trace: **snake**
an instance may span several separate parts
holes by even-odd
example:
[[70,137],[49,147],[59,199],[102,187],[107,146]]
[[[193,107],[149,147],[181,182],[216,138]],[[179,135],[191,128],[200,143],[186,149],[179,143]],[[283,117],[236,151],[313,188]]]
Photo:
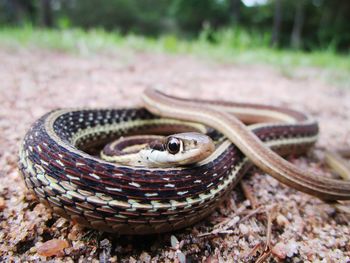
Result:
[[158,167],[170,167],[188,165],[201,161],[213,153],[215,149],[215,145],[211,138],[204,134],[192,132],[173,134],[169,136],[143,135],[129,136],[125,138],[123,137],[106,145],[101,152],[101,158],[108,161],[123,164],[135,166]]
[[[77,224],[90,228],[113,233],[139,235],[169,232],[192,225],[208,216],[226,199],[237,184],[252,166],[256,166],[286,185],[324,200],[335,200],[350,199],[350,182],[327,178],[323,178],[308,171],[304,171],[288,162],[283,157],[292,154],[297,155],[304,154],[316,143],[318,135],[318,124],[312,117],[304,113],[286,108],[266,105],[180,98],[174,97],[152,88],[147,88],[142,95],[143,106],[134,108],[80,109],[57,109],[46,114],[33,123],[25,135],[19,151],[19,168],[27,188],[35,194],[37,198],[55,213]],[[98,153],[109,142],[125,136],[138,136],[150,134],[168,136],[173,133],[196,132],[210,137],[215,142],[215,150],[202,160],[190,165],[183,165],[171,167],[149,167],[121,164],[103,160]]]

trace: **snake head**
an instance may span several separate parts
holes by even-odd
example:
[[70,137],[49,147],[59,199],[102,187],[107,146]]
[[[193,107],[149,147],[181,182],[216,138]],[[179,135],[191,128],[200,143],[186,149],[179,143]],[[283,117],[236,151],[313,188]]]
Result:
[[166,137],[161,141],[157,141],[150,143],[148,147],[144,149],[139,152],[140,157],[147,166],[154,167],[168,167],[188,165],[201,161],[208,157],[215,149],[214,143],[211,138],[206,135],[199,133],[191,132],[186,133],[182,133],[171,135]]

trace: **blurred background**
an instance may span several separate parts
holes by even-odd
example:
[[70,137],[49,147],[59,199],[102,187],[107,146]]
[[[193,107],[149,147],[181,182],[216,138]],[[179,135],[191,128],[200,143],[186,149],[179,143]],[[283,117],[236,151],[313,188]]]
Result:
[[230,45],[247,47],[252,46],[265,46],[277,48],[298,49],[307,51],[316,50],[325,50],[344,53],[349,51],[350,45],[350,1],[344,0],[223,0],[88,0],[0,0],[0,25],[7,27],[21,27],[26,26],[64,29],[71,28],[79,28],[89,30],[97,28],[123,35],[130,34],[141,35],[153,38],[166,35],[170,35],[179,39],[192,40],[199,38],[215,45],[227,40]]
[[11,0],[0,0],[0,47],[4,50],[47,50],[85,55],[147,52],[153,54],[165,54],[188,55],[222,63],[259,65],[267,65],[277,68],[283,76],[291,79],[306,78],[321,78],[330,84],[350,88],[350,23],[349,19],[350,9],[350,1],[345,0],[166,0]]

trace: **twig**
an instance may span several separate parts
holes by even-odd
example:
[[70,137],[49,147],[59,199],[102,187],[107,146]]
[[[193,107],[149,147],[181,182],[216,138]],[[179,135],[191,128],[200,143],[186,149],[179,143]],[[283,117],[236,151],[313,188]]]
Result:
[[252,188],[246,183],[242,180],[241,179],[240,184],[242,189],[245,196],[250,202],[251,207],[254,209],[255,209],[260,206],[255,196],[254,195]]
[[259,263],[265,262],[270,255],[271,254],[271,250],[267,250],[269,251],[264,251],[260,257],[254,262]]
[[247,215],[241,219],[236,215],[235,217],[229,219],[224,221],[226,224],[225,226],[221,228],[222,225],[222,223],[217,224],[220,228],[215,228],[210,232],[203,233],[198,235],[198,237],[203,237],[211,235],[224,234],[229,234],[233,233],[233,230],[228,229],[231,228],[239,223],[243,222],[248,219],[252,216],[260,212],[264,208],[262,207],[258,207],[258,208],[252,211]]
[[331,205],[339,212],[345,213],[350,215],[350,209],[349,205],[344,204],[340,201],[336,201],[332,202],[329,202],[327,203]]
[[261,248],[262,244],[261,242],[259,243],[257,243],[252,249],[245,257],[246,259],[250,257],[254,256],[254,255],[257,251],[258,250]]
[[247,208],[247,206],[244,202],[243,205],[238,208],[233,214],[232,216],[231,216],[219,223],[214,226],[214,230],[216,228],[220,228],[221,226],[226,224],[234,218],[238,216],[244,212]]
[[213,231],[200,234],[197,237],[199,238],[208,236],[212,235],[223,234],[231,234],[235,231],[231,230],[217,229],[216,230],[214,229]]
[[331,151],[326,151],[325,154],[325,161],[328,166],[334,171],[340,175],[343,179],[344,180],[350,180],[350,166],[348,162],[339,154],[335,152]]
[[268,210],[270,211],[266,211],[268,220],[267,223],[267,229],[265,246],[264,250],[260,257],[256,260],[256,263],[265,262],[266,259],[270,256],[271,252],[271,246],[272,240],[271,242],[272,228],[272,223],[276,216],[277,208],[278,207],[277,205],[273,205],[271,209]]
[[263,211],[260,210],[263,210],[264,207],[262,206],[258,207],[257,209],[253,210],[248,214],[240,220],[240,222],[244,222],[245,221],[254,215]]
[[295,222],[297,229],[297,233],[300,235],[302,235],[304,231],[305,225],[305,223],[303,219],[300,214],[300,212],[298,208],[295,203],[292,204],[294,212],[296,216],[296,220],[295,221],[297,222]]
[[278,205],[274,205],[268,212],[267,214],[268,218],[267,229],[266,239],[266,243],[265,250],[266,250],[270,249],[271,245],[271,241],[272,225],[272,221],[275,219]]

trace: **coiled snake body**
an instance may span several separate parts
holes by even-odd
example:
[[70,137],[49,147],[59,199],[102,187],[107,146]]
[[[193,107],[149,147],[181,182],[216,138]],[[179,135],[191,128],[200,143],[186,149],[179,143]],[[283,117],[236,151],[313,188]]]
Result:
[[[56,110],[47,114],[34,123],[24,138],[20,151],[19,166],[27,186],[44,203],[56,213],[84,226],[110,232],[117,232],[121,234],[145,234],[167,232],[193,224],[210,214],[226,197],[251,165],[250,159],[242,151],[227,138],[227,131],[203,119],[203,123],[215,129],[208,128],[192,115],[187,119],[198,123],[175,120],[175,115],[170,119],[153,114],[143,108],[129,109],[68,109]],[[135,167],[109,163],[95,156],[96,151],[106,142],[124,135],[150,133],[167,134],[171,131],[198,131],[207,134],[217,142],[216,150],[211,156],[197,164],[185,167],[169,168],[157,168]],[[261,140],[267,146],[282,155],[293,153],[298,154],[305,152],[316,141],[318,130],[317,123],[304,114],[290,110],[266,106],[228,103],[208,103],[208,108],[219,107],[221,114],[235,115],[246,123],[264,122],[250,125],[246,130]],[[202,102],[175,99],[150,89],[146,91],[144,100],[148,109],[157,114],[166,115],[154,101],[160,96],[165,106],[175,102],[194,105]],[[345,199],[350,197],[346,184],[335,190],[339,195],[324,190],[312,179],[309,188],[302,179],[300,183],[306,192],[328,199]],[[281,181],[298,189],[298,177],[291,183],[281,175]],[[174,112],[177,118],[184,119],[179,112]],[[331,190],[334,185],[328,185]]]

